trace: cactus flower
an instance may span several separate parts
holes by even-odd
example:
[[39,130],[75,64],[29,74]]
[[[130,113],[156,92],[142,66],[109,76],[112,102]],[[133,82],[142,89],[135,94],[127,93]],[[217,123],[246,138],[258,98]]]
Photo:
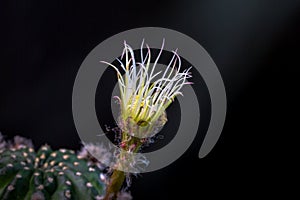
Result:
[[[154,72],[164,47],[164,39],[163,41],[161,49],[153,64],[150,63],[151,59],[151,52],[149,47],[146,43],[147,52],[145,56],[143,55],[144,41],[142,42],[140,51],[141,57],[140,61],[136,60],[133,49],[125,42],[121,60],[117,59],[120,64],[121,70],[120,70],[113,64],[103,61],[101,62],[105,63],[114,68],[117,73],[120,97],[116,97],[120,102],[121,113],[118,122],[119,127],[125,132],[134,137],[143,138],[150,137],[157,133],[161,127],[165,124],[167,120],[165,111],[177,95],[182,95],[181,90],[184,85],[191,84],[188,80],[191,76],[190,72],[191,67],[180,72],[181,66],[181,61],[180,57],[177,53],[177,50],[173,51],[173,56],[171,60],[164,71]],[[121,61],[125,55],[125,64]],[[124,71],[124,76],[120,73]]]
[[[122,131],[122,137],[119,145],[122,150],[119,154],[115,169],[110,179],[110,183],[108,184],[104,200],[114,199],[122,186],[125,178],[130,179],[130,175],[123,172],[123,170],[129,167],[136,169],[136,161],[132,155],[125,152],[131,152],[135,153],[139,151],[140,147],[145,143],[161,129],[167,121],[166,110],[177,95],[182,95],[181,90],[184,85],[191,84],[188,80],[191,76],[190,72],[190,68],[181,71],[181,57],[177,54],[177,50],[173,51],[173,55],[169,63],[165,69],[157,72],[156,68],[164,47],[164,39],[158,55],[155,59],[154,63],[151,63],[151,50],[146,43],[147,52],[144,56],[144,41],[142,42],[140,50],[140,59],[135,58],[134,51],[125,41],[121,60],[116,58],[120,65],[119,68],[112,64],[104,61],[101,62],[114,68],[117,74],[120,96],[115,97],[119,100],[120,106],[120,113],[117,124]],[[125,55],[125,64],[122,61]]]

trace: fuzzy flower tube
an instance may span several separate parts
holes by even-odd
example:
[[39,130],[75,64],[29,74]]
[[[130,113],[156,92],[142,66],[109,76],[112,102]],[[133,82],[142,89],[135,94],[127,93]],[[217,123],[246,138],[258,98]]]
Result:
[[[179,56],[177,50],[173,51],[173,56],[164,71],[155,72],[156,67],[164,48],[164,41],[157,57],[155,59],[154,63],[150,63],[151,59],[151,52],[149,47],[146,43],[147,52],[145,56],[143,52],[144,46],[144,41],[142,42],[140,50],[140,60],[136,59],[132,48],[125,42],[121,60],[117,59],[120,65],[121,70],[113,64],[104,61],[100,61],[114,68],[117,74],[120,96],[114,97],[119,101],[120,107],[120,114],[117,123],[122,132],[121,140],[119,146],[124,151],[136,153],[145,144],[164,126],[167,120],[166,110],[174,100],[177,95],[182,95],[181,89],[185,85],[192,84],[188,80],[191,76],[190,69],[181,70],[181,61]],[[115,199],[118,192],[121,188],[125,179],[129,175],[122,171],[123,163],[129,158],[120,152],[116,168],[113,172],[109,183],[106,190],[105,200]],[[125,55],[125,64],[122,61]]]

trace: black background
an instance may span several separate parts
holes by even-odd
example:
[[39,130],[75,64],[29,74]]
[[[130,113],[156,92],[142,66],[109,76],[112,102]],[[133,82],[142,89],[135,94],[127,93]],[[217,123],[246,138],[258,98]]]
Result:
[[72,1],[28,1],[0,1],[1,36],[0,43],[1,50],[0,59],[0,131],[9,138],[17,134],[32,138],[36,146],[47,143],[55,148],[64,147],[75,149],[80,148],[80,141],[73,122],[71,106],[72,89],[76,74],[83,60],[94,47],[107,38],[122,31],[138,27],[155,26],[173,29],[188,35],[200,43],[212,57],[217,65],[225,83],[228,103],[227,119],[220,139],[211,153],[201,160],[197,157],[200,145],[197,139],[184,155],[170,166],[155,172],[144,174],[134,179],[131,189],[134,199],[181,199],[195,195],[194,199],[202,199],[204,195],[242,198],[250,196],[254,197],[269,196],[283,192],[282,186],[288,184],[288,171],[280,167],[289,165],[287,154],[281,149],[290,140],[290,133],[295,133],[292,127],[297,123],[292,114],[295,110],[293,103],[297,102],[293,95],[298,93],[297,78],[299,67],[300,1],[264,1],[260,0],[244,1],[240,0],[160,1],[83,1],[79,3]]

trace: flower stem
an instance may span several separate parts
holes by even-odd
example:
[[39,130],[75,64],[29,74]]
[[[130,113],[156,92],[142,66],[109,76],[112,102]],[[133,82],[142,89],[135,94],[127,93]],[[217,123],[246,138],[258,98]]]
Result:
[[[104,200],[115,200],[117,197],[117,195],[121,188],[126,177],[126,175],[124,171],[122,171],[115,169],[110,179],[110,183],[108,185],[106,190],[106,194],[104,198]],[[128,140],[128,136],[126,133],[122,133],[122,142],[126,142],[125,146],[123,148],[124,150],[134,152],[134,153],[138,152],[141,146],[142,146],[142,142],[139,138],[131,137],[130,136]],[[118,161],[121,162],[123,161]]]
[[109,185],[107,186],[106,195],[104,199],[105,200],[109,200],[116,199],[118,191],[120,190],[122,186],[126,176],[125,177],[125,172],[117,170],[114,170],[114,171],[111,177]]

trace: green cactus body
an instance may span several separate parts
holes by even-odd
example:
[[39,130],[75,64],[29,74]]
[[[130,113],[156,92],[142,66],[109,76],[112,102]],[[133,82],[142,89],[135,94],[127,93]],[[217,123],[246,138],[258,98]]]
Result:
[[102,172],[97,166],[88,164],[88,160],[81,158],[71,150],[61,149],[57,151],[53,151],[49,146],[43,146],[37,153],[31,148],[25,147],[18,149],[5,149],[0,151],[0,199],[18,200],[19,199],[31,200],[56,199],[80,199],[78,200],[100,199],[104,195],[105,189],[105,183],[101,180],[100,176]]

